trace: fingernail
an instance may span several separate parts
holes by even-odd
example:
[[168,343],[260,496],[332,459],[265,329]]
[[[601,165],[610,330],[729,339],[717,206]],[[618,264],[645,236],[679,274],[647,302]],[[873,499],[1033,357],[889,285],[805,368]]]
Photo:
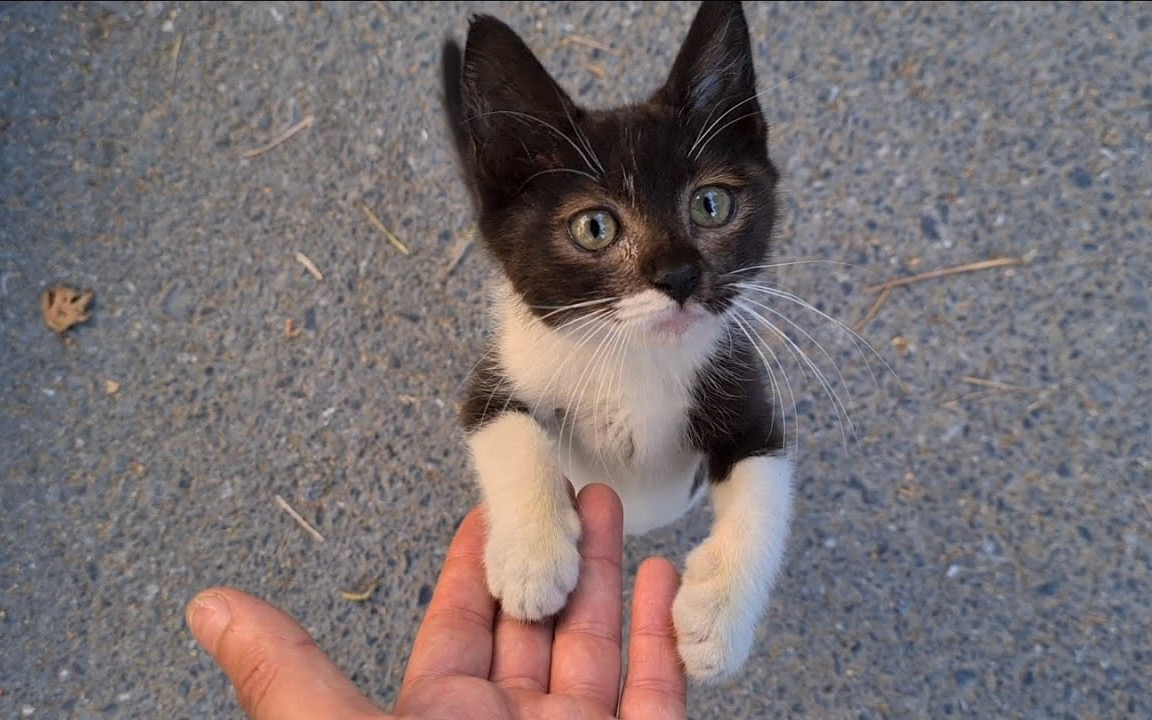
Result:
[[187,620],[193,634],[200,645],[210,652],[214,652],[218,640],[231,619],[230,607],[224,598],[214,593],[207,593],[193,599],[190,605]]

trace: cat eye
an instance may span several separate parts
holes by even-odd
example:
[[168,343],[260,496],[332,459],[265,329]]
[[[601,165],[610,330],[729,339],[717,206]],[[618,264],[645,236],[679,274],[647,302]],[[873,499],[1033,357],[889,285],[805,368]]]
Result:
[[579,213],[571,218],[568,225],[569,232],[574,241],[586,250],[597,251],[605,248],[615,240],[618,233],[618,222],[612,214],[604,210],[591,210]]
[[722,226],[727,223],[731,216],[734,203],[733,195],[729,190],[718,186],[709,186],[697,190],[692,196],[690,203],[690,216],[693,222],[700,227],[711,228]]

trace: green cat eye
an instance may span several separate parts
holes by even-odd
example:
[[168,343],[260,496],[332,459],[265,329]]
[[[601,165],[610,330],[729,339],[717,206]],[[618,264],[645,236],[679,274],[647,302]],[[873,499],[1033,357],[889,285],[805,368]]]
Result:
[[722,226],[728,222],[732,213],[734,202],[732,193],[723,187],[715,186],[699,188],[692,196],[690,203],[690,216],[693,222],[700,227],[711,228]]
[[598,251],[608,246],[615,240],[618,233],[618,222],[612,214],[604,210],[592,210],[579,213],[571,218],[568,225],[570,235],[576,243],[585,249],[592,251]]

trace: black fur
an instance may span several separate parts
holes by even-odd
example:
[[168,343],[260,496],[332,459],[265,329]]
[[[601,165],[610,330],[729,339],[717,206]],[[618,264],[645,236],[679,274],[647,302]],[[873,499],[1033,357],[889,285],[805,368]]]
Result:
[[462,165],[463,175],[470,188],[474,190],[472,179],[475,174],[473,150],[465,122],[465,115],[461,84],[463,69],[463,53],[458,43],[449,39],[444,42],[442,49],[442,76],[446,117],[458,158]]
[[[449,113],[454,129],[463,126],[466,139],[457,141],[479,200],[479,223],[482,240],[528,305],[555,327],[588,311],[549,312],[558,306],[662,286],[661,279],[671,269],[690,267],[700,275],[691,297],[715,313],[726,309],[734,293],[729,283],[739,279],[725,273],[763,261],[775,222],[777,172],[767,154],[767,126],[759,106],[747,27],[739,3],[704,3],[665,84],[642,103],[609,110],[585,110],[574,103],[511,28],[486,14],[472,18],[460,73],[457,47],[447,44],[444,65]],[[705,229],[691,223],[686,209],[692,192],[704,183],[726,185],[735,195],[734,216],[725,227]],[[607,209],[619,219],[620,237],[613,245],[594,253],[579,247],[569,235],[568,222],[576,212],[595,208]]]
[[466,433],[472,433],[478,430],[488,422],[508,412],[521,412],[527,414],[531,411],[527,405],[514,397],[511,386],[504,372],[492,356],[487,354],[472,372],[467,381],[466,391],[459,412],[460,421]]
[[[611,305],[556,311],[558,307],[657,288],[683,304],[694,300],[715,315],[727,311],[737,292],[732,283],[750,278],[737,272],[765,262],[777,215],[776,192],[777,172],[767,152],[768,128],[759,104],[748,29],[740,2],[706,2],[701,6],[664,85],[638,104],[607,110],[589,110],[576,105],[511,28],[489,15],[472,18],[463,57],[454,42],[445,43],[443,63],[446,102],[456,144],[476,197],[481,240],[531,312],[556,328]],[[779,453],[785,444],[781,426],[764,391],[764,379],[750,343],[738,339],[701,372],[695,390],[696,408],[686,422],[687,437],[707,456],[709,479],[719,481],[744,456]],[[470,432],[507,409],[528,410],[510,393],[504,372],[495,361],[486,361],[470,378],[460,419]],[[617,218],[621,232],[616,242],[596,252],[583,249],[570,236],[569,220],[589,208],[607,210]],[[693,192],[704,185],[721,185],[735,196],[731,221],[719,228],[703,228],[691,222],[687,206]]]
[[694,388],[694,406],[689,417],[689,438],[695,448],[706,456],[708,479],[713,482],[723,481],[737,462],[748,457],[780,454],[785,446],[783,418],[779,417],[765,392],[764,374],[760,360],[744,338],[740,338],[715,355],[711,363],[702,370]]

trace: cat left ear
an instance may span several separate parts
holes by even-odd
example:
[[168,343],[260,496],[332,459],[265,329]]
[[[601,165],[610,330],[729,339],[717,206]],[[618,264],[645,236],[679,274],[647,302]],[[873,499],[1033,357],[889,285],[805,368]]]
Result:
[[707,113],[724,109],[736,103],[747,101],[748,109],[743,112],[760,115],[758,101],[750,100],[757,92],[753,58],[747,24],[740,2],[704,2],[699,9],[676,59],[668,79],[658,96],[666,103],[683,108],[692,113]]
[[494,191],[520,182],[541,164],[556,163],[569,152],[565,132],[580,115],[580,111],[514,30],[494,17],[480,14],[471,20],[464,56],[461,85],[464,122],[476,153],[476,171],[482,186]]

